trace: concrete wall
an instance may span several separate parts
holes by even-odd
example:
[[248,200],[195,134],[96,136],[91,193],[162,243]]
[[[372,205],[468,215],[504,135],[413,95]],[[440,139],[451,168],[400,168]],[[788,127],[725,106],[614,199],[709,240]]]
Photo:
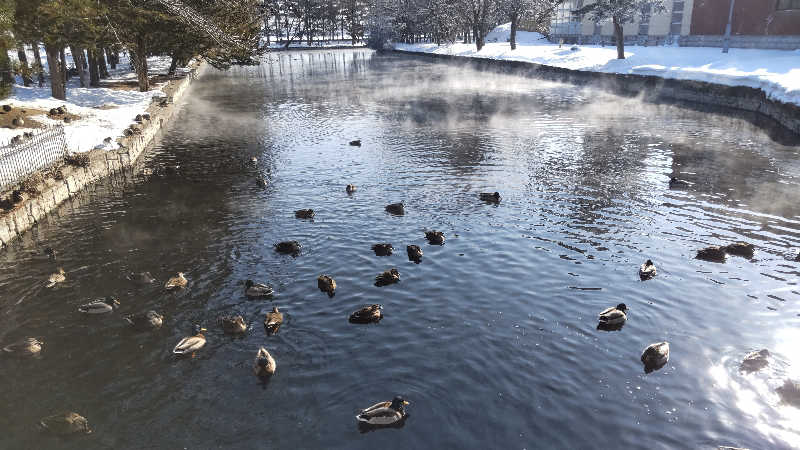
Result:
[[[48,178],[38,188],[41,194],[28,198],[16,205],[12,211],[0,212],[0,246],[5,246],[35,225],[47,214],[54,210],[63,202],[76,196],[79,192],[102,178],[114,175],[131,166],[146,149],[158,133],[172,118],[177,108],[174,103],[163,107],[153,104],[147,110],[152,119],[143,123],[141,133],[120,139],[121,148],[113,151],[95,150],[89,152],[90,162],[87,168],[65,166],[60,169],[64,179],[58,180]],[[193,66],[190,74],[181,79],[170,82],[163,90],[177,102],[205,64],[201,62]]]

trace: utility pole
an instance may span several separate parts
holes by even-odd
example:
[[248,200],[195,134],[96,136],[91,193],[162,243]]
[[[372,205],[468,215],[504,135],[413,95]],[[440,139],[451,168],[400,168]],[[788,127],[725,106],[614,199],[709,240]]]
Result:
[[728,53],[729,47],[731,30],[732,26],[732,16],[734,8],[735,0],[731,0],[728,20],[725,31],[723,43],[723,48],[722,53]]

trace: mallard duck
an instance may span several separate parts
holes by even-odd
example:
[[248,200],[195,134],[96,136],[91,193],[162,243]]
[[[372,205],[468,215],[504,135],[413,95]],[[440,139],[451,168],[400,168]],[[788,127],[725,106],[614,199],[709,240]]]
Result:
[[174,348],[173,353],[177,355],[184,355],[189,354],[194,355],[195,352],[205,346],[206,342],[206,338],[202,333],[208,330],[197,325],[193,326],[193,334],[194,335],[182,338]]
[[669,187],[672,188],[687,187],[691,184],[687,181],[683,180],[681,180],[675,177],[671,177],[670,181],[669,182]]
[[255,358],[254,365],[254,374],[259,377],[268,377],[274,374],[276,370],[276,362],[269,352],[264,347],[260,347]]
[[65,273],[64,269],[59,267],[57,272],[52,274],[48,278],[48,283],[46,287],[50,288],[54,286],[59,283],[63,283],[66,279]]
[[46,247],[48,248],[45,248],[44,252],[48,257],[51,260],[55,260],[57,255],[55,250],[54,250],[50,247]]
[[264,322],[265,329],[269,335],[276,334],[283,322],[283,314],[279,310],[277,306],[274,306],[272,310],[266,314]]
[[758,371],[766,367],[769,363],[768,358],[771,355],[767,349],[763,349],[758,351],[753,351],[745,356],[740,366],[739,371],[749,373]]
[[79,433],[88,434],[92,432],[89,427],[88,420],[82,416],[74,412],[65,412],[42,418],[39,424],[45,431],[59,435],[67,435]]
[[130,324],[133,328],[141,331],[160,328],[163,323],[163,316],[155,311],[151,310],[144,313],[140,313],[129,315],[124,318],[126,322]]
[[726,252],[724,247],[716,246],[710,246],[706,248],[697,251],[696,259],[699,259],[714,262],[725,262],[726,256]]
[[754,257],[754,245],[749,243],[743,242],[740,241],[726,246],[725,245],[724,249],[726,253],[750,259]]
[[349,194],[351,194],[355,192],[356,190],[356,186],[352,184],[348,184],[346,187],[346,192]]
[[110,313],[120,306],[120,302],[116,299],[111,297],[106,297],[106,298],[98,300],[79,306],[78,311],[85,314],[101,314]]
[[419,246],[415,245],[407,245],[407,252],[409,260],[419,264],[423,255],[423,252]]
[[257,186],[264,188],[267,187],[268,183],[265,177],[261,176],[260,176],[256,178],[256,182]]
[[800,407],[800,383],[786,378],[783,385],[777,388],[776,390],[780,397],[782,402],[796,407]]
[[299,254],[301,247],[300,243],[296,241],[284,241],[273,245],[277,252],[285,254],[290,254],[294,256]]
[[394,215],[404,215],[404,206],[402,202],[398,202],[400,203],[395,203],[387,205],[385,208],[386,211]]
[[356,418],[360,422],[368,425],[377,426],[388,426],[400,422],[405,419],[407,414],[404,407],[410,403],[406,401],[400,396],[396,396],[392,401],[381,402],[360,411]]
[[383,286],[399,282],[400,280],[400,276],[398,271],[395,267],[376,276],[375,286]]
[[640,359],[644,365],[645,371],[647,374],[664,366],[668,362],[670,354],[669,343],[667,342],[660,342],[649,345],[643,352]]
[[349,143],[350,146],[361,146],[361,140],[359,139],[351,141]]
[[219,320],[224,332],[230,334],[244,334],[247,330],[247,324],[244,319],[240,314],[235,316],[222,316]]
[[152,284],[157,280],[148,272],[140,272],[138,273],[130,272],[127,279],[133,282],[141,284]]
[[335,291],[337,286],[335,280],[331,277],[327,275],[320,275],[318,278],[318,288],[323,292],[327,293],[329,297],[333,297],[335,295]]
[[3,347],[3,352],[17,356],[23,357],[39,355],[43,346],[43,342],[34,337],[28,337]]
[[426,231],[425,236],[428,241],[430,245],[443,245],[445,241],[445,237],[443,233],[439,231],[434,230],[430,231]]
[[492,193],[480,193],[479,196],[480,199],[487,202],[499,202],[501,199],[499,192],[496,192]]
[[295,217],[301,219],[311,219],[313,218],[315,214],[313,209],[301,209],[295,211]]
[[652,261],[649,258],[645,263],[640,266],[639,275],[641,280],[647,280],[652,278],[656,276],[656,268]]
[[273,288],[268,285],[261,283],[256,283],[252,280],[247,279],[245,283],[245,296],[252,298],[259,298],[272,296],[274,292]]
[[378,243],[380,244],[375,244],[370,248],[375,252],[376,256],[389,256],[393,253],[393,248],[391,244],[387,243]]
[[349,321],[353,323],[368,323],[377,322],[382,319],[382,305],[376,304],[365,306],[354,312],[349,316]]
[[189,281],[185,277],[183,272],[179,272],[176,276],[170,278],[165,284],[165,289],[169,290],[181,288],[181,289],[186,287]]
[[611,325],[617,325],[624,324],[627,319],[626,313],[627,309],[626,305],[624,303],[620,303],[615,307],[611,307],[604,310],[600,313],[598,319],[600,324]]

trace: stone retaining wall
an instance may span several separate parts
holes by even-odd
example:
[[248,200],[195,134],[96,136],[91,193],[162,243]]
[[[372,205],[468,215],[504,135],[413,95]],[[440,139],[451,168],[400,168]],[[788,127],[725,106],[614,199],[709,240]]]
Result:
[[141,123],[141,133],[119,139],[120,148],[116,150],[93,150],[89,152],[89,164],[85,168],[66,165],[60,168],[62,179],[47,178],[38,187],[39,195],[26,198],[9,211],[0,212],[0,246],[5,246],[35,225],[46,215],[66,200],[75,196],[84,188],[101,179],[119,172],[131,166],[146,149],[161,129],[168,124],[176,111],[178,101],[205,65],[201,61],[195,63],[190,67],[191,71],[183,78],[171,81],[162,89],[167,96],[172,98],[173,102],[163,106],[154,103],[149,106],[146,112],[150,114],[150,120]]
[[499,72],[576,84],[596,86],[624,95],[642,95],[645,100],[669,99],[736,109],[758,113],[770,118],[800,136],[800,106],[767,98],[766,93],[760,89],[743,86],[731,86],[699,81],[670,79],[648,75],[620,74],[574,70],[528,62],[499,60],[461,56],[393,50],[399,53],[452,61],[481,70]]

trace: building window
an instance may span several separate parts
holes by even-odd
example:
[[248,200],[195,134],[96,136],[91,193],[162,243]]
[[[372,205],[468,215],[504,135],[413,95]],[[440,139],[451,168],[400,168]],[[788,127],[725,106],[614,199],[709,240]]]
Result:
[[800,10],[800,0],[778,0],[776,10]]

